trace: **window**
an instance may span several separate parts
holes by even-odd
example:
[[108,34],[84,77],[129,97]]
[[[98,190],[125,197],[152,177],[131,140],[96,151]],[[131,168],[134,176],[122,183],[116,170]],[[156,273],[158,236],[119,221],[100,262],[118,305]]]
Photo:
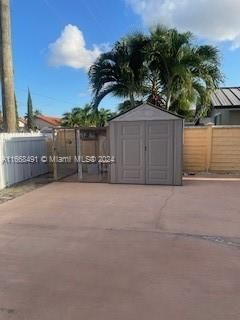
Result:
[[80,138],[83,140],[95,140],[97,139],[97,135],[95,131],[86,130],[82,131],[84,130],[81,131],[80,129]]
[[214,124],[217,125],[221,125],[222,123],[222,114],[218,114],[214,116]]

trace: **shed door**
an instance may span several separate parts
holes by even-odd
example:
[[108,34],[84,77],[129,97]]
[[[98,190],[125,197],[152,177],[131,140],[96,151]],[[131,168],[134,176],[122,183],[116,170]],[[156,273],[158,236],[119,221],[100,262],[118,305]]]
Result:
[[146,184],[162,184],[171,185],[173,182],[173,170],[174,166],[173,159],[173,147],[174,121],[146,121]]
[[116,156],[117,172],[117,179],[119,183],[128,183],[145,184],[145,125],[143,121],[138,121],[136,122],[126,122],[118,123],[117,128],[117,152]]

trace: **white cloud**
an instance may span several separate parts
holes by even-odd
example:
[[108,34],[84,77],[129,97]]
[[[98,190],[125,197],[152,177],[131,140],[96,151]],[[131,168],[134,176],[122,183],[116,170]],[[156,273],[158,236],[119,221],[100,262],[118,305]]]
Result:
[[132,7],[134,11],[142,17],[144,23],[149,26],[156,24],[163,24],[172,27],[176,27],[183,31],[190,30],[198,36],[215,41],[231,41],[234,47],[240,47],[240,20],[239,16],[240,8],[240,0],[124,0]]
[[85,40],[82,32],[75,26],[70,24],[66,25],[59,38],[53,43],[49,44],[49,54],[48,61],[51,66],[68,66],[77,69],[83,69],[86,71],[88,71],[90,67],[101,53],[101,47],[96,46],[91,50],[86,48]]

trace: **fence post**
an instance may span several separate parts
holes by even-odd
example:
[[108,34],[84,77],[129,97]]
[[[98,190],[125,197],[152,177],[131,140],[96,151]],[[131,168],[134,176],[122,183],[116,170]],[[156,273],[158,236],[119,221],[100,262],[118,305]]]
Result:
[[53,164],[53,172],[54,180],[56,181],[58,179],[57,166],[57,159],[56,146],[57,130],[53,128],[52,133],[52,137],[53,141],[52,146]]
[[81,155],[81,146],[80,133],[80,129],[78,128],[76,128],[75,131],[76,148],[77,164],[77,175],[79,180],[81,180],[83,176],[82,174],[82,170]]
[[3,139],[1,134],[0,136],[0,162],[1,160],[0,165],[0,190],[4,188],[5,186],[4,176],[3,172],[4,164],[4,159],[3,144]]
[[212,156],[212,144],[213,128],[213,122],[212,124],[211,122],[207,124],[207,149],[206,166],[206,171],[209,172],[211,164]]

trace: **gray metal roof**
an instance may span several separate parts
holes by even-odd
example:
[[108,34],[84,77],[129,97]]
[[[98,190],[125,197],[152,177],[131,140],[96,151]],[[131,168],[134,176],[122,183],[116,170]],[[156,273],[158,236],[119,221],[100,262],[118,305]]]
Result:
[[212,106],[215,108],[240,108],[240,87],[226,87],[222,88],[216,89],[214,93],[212,94],[211,99]]

